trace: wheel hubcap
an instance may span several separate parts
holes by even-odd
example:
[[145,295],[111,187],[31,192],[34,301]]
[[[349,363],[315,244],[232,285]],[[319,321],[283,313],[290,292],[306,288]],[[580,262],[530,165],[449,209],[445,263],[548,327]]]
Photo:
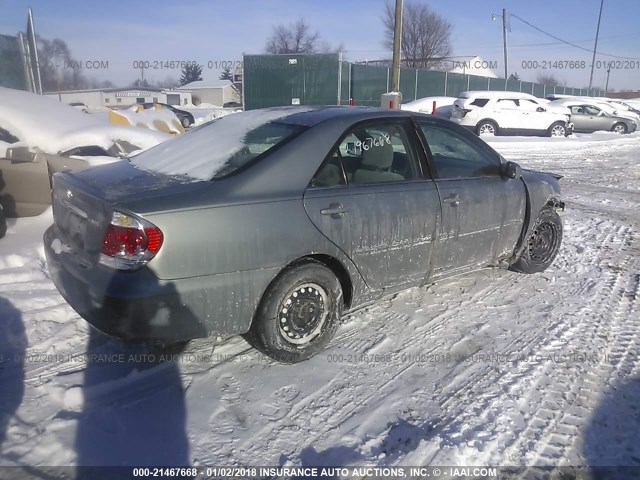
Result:
[[614,130],[616,133],[620,133],[620,134],[624,133],[624,127],[620,125],[617,125]]
[[552,136],[564,136],[565,132],[565,129],[561,126],[555,126],[552,130]]
[[480,127],[480,134],[494,134],[495,132],[495,130],[493,126],[489,124],[485,124]]
[[278,321],[280,333],[287,342],[295,344],[304,344],[308,343],[321,333],[322,328],[328,315],[328,297],[324,288],[314,283],[307,283],[296,287],[287,294],[279,309],[279,317]]
[[537,263],[545,263],[549,261],[554,254],[557,236],[556,228],[551,223],[542,223],[536,227],[531,236],[528,245],[530,258]]

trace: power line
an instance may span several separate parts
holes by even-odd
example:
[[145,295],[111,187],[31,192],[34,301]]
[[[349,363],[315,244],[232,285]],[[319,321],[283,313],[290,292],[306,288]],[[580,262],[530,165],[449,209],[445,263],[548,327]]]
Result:
[[[565,40],[541,29],[513,13],[510,13],[510,17],[511,16],[519,20],[538,31],[560,42],[571,46],[588,52],[592,52],[593,50],[577,45],[574,43]],[[632,60],[640,60],[640,58],[636,57],[629,57],[610,54],[605,53],[601,52],[596,52],[600,55],[615,58],[625,59]]]

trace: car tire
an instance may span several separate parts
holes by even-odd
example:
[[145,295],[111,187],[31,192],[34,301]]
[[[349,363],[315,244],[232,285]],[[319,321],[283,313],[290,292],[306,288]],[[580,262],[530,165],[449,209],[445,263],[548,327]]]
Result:
[[188,128],[189,127],[191,123],[188,117],[184,116],[181,121],[182,125],[184,128]]
[[546,134],[550,137],[565,137],[567,133],[567,131],[566,126],[561,122],[560,121],[553,123],[549,128]]
[[6,235],[7,227],[6,218],[3,209],[2,205],[0,205],[0,239],[4,237]]
[[617,133],[622,134],[626,134],[628,131],[627,126],[623,123],[617,123],[612,126],[612,127],[611,131]]
[[562,242],[563,230],[561,218],[556,211],[550,208],[545,208],[540,213],[534,225],[531,233],[519,257],[510,267],[510,269],[517,272],[530,274],[542,272],[552,264],[559,251]]
[[251,345],[266,355],[280,362],[293,364],[306,360],[322,350],[332,338],[338,327],[342,311],[342,289],[339,281],[332,271],[318,262],[309,262],[291,267],[280,275],[268,288],[260,304],[250,330],[244,337]]
[[498,132],[498,127],[496,123],[492,121],[488,120],[483,120],[477,124],[476,129],[476,133],[478,136],[485,135],[490,135],[495,136]]

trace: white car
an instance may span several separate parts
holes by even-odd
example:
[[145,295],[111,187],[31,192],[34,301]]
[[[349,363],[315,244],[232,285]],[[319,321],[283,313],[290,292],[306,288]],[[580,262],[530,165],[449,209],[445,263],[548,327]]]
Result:
[[501,91],[469,91],[461,94],[459,99],[454,102],[451,120],[472,130],[479,135],[515,134],[528,135],[544,135],[558,137],[569,135],[572,129],[570,121],[570,110],[564,107],[550,106],[547,101],[526,93]]

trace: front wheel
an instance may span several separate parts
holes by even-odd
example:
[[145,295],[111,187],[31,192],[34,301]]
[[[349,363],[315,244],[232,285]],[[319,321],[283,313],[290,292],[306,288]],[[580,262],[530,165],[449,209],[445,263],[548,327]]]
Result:
[[616,123],[612,128],[612,132],[620,134],[626,134],[627,132],[627,127],[625,124],[621,123]]
[[548,136],[553,137],[565,137],[567,132],[566,129],[565,125],[561,122],[557,122],[553,124],[552,124],[548,130]]
[[529,274],[541,272],[548,268],[553,262],[561,246],[563,231],[562,223],[561,219],[555,210],[547,208],[540,212],[532,231],[520,256],[509,268],[515,271]]
[[311,357],[323,349],[331,339],[337,330],[342,310],[342,288],[336,276],[327,268],[317,262],[310,262],[290,268],[286,271],[269,286],[262,300],[251,328],[245,338],[256,348],[268,356],[283,363],[298,363]]
[[188,128],[189,127],[191,123],[189,118],[185,116],[184,116],[181,121],[182,125],[184,128]]

